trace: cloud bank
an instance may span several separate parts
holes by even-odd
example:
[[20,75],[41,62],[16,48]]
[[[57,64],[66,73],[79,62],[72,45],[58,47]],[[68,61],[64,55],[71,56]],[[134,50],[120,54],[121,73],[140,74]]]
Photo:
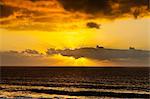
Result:
[[70,26],[70,22],[78,22],[93,19],[107,19],[112,20],[124,17],[128,17],[139,18],[143,17],[148,16],[150,15],[150,13],[148,9],[148,0],[0,0],[0,5],[1,11],[0,18],[1,16],[0,23],[2,24],[0,27],[1,28],[11,29],[16,30],[31,30],[38,29],[44,31],[56,31],[61,28],[58,24],[62,24],[65,22],[68,28]]
[[148,10],[148,0],[59,0],[59,1],[63,6],[66,10],[74,12],[75,11],[79,11],[84,13],[88,13],[94,15],[98,15],[103,17],[112,18],[116,18],[121,16],[125,14],[133,14],[137,19],[137,16],[139,16],[143,14],[148,14],[146,13]]
[[[128,59],[127,56],[129,55],[122,56],[125,58],[119,58],[117,57],[122,57],[121,53],[123,52],[121,50],[120,53],[118,49],[118,55],[115,56],[112,54],[116,53],[115,50],[110,50],[105,52],[105,51],[97,53],[97,50],[95,53],[95,50],[91,49],[86,49],[87,48],[83,49],[71,50],[63,50],[65,51],[59,50],[49,49],[47,53],[48,54],[40,54],[38,51],[34,50],[28,49],[20,52],[11,50],[12,51],[0,52],[1,59],[0,64],[0,66],[122,66],[120,67],[128,66],[132,66],[130,67],[136,66],[145,67],[149,66],[149,56],[147,56],[147,52],[141,52],[143,54],[139,54],[134,57],[129,57],[136,53],[132,51],[131,52]],[[87,50],[92,50],[89,52],[87,52]],[[135,52],[137,53],[135,54],[139,53],[140,52]],[[129,53],[127,52],[125,51],[125,53]],[[140,57],[137,56],[142,56]]]

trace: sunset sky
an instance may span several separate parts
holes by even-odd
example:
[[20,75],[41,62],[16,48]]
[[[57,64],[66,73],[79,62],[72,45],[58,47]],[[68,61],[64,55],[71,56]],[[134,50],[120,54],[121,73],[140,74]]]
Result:
[[[0,28],[1,46],[0,51],[15,50],[19,50],[17,51],[23,50],[28,48],[37,50],[43,52],[49,48],[61,49],[68,48],[93,47],[97,45],[101,45],[107,48],[120,49],[127,49],[131,46],[139,49],[150,50],[150,12],[148,6],[148,0],[0,0],[0,6],[1,10],[0,15]],[[99,28],[86,25],[91,22],[98,26]]]
[[[39,50],[44,50],[48,48],[72,48],[88,46],[95,46],[99,44],[109,48],[119,48],[127,49],[130,45],[140,49],[150,49],[148,43],[150,31],[148,28],[150,22],[150,18],[148,10],[148,0],[88,0],[0,0],[1,2],[0,4],[1,8],[0,21],[1,23],[0,28],[2,39],[2,50],[8,50],[12,49],[19,50],[27,48],[31,48]],[[100,25],[100,29],[86,27],[87,22],[94,22]],[[136,17],[136,11],[138,12]]]

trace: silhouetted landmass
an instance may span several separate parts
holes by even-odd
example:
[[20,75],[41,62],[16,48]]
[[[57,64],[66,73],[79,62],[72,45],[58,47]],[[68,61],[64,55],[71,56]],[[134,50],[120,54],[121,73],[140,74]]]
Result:
[[98,59],[107,59],[122,58],[148,58],[150,57],[150,51],[142,50],[137,50],[133,47],[131,47],[127,50],[115,49],[108,49],[101,46],[97,46],[96,48],[88,47],[81,48],[72,50],[71,49],[59,50],[52,49],[48,49],[46,53],[49,55],[54,54],[60,54],[64,56],[72,56],[76,58],[87,57],[87,58]]

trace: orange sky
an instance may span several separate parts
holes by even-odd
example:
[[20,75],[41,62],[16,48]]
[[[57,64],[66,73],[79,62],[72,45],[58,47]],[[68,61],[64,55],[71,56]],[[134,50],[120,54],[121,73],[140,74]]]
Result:
[[[87,9],[77,9],[71,6],[72,3],[70,3],[70,9],[66,9],[65,6],[68,6],[66,2],[61,2],[58,0],[1,0],[0,6],[1,4],[3,12],[2,10],[0,21],[1,50],[21,50],[29,48],[31,49],[35,49],[40,51],[44,51],[48,48],[55,48],[59,49],[66,48],[77,48],[87,46],[91,46],[95,47],[98,44],[108,48],[126,49],[130,46],[133,46],[139,49],[150,49],[149,38],[150,40],[150,32],[149,28],[150,18],[150,14],[147,9],[147,5],[145,5],[144,1],[141,3],[137,2],[135,5],[129,2],[122,3],[120,0],[117,2],[112,2],[112,0],[109,0],[108,5],[110,13],[104,13],[104,9],[98,8],[101,10],[94,10],[94,8],[88,12]],[[100,29],[86,27],[87,22],[95,22],[96,24],[100,24]],[[139,12],[136,19],[134,12],[137,8]],[[129,9],[124,9],[129,5],[131,5]],[[93,6],[86,6],[87,8]],[[66,0],[61,0],[64,1]]]

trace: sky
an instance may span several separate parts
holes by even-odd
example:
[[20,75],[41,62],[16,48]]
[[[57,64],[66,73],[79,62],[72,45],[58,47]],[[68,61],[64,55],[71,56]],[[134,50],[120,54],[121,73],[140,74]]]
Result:
[[[149,31],[150,14],[148,10],[148,0],[88,0],[0,0],[1,2],[0,4],[1,8],[0,21],[1,23],[0,28],[2,40],[2,46],[1,50],[11,50],[9,49],[19,50],[27,48],[31,48],[39,50],[44,50],[51,47],[60,49],[65,48],[75,48],[87,46],[95,46],[99,44],[109,48],[126,49],[130,46],[133,46],[140,49],[150,49],[148,41],[149,39],[150,29]],[[101,28],[88,27],[87,24],[93,22]]]
[[137,48],[137,49],[150,50],[150,19],[149,0],[0,0],[0,10],[1,8],[0,17],[0,32],[1,42],[0,51],[4,51],[13,50],[21,51],[27,49],[33,49],[37,50],[42,53],[46,51],[46,49],[51,48],[59,49],[72,48],[70,49],[85,47],[94,47],[98,45],[104,46],[105,48],[120,49],[127,49],[131,46]]

